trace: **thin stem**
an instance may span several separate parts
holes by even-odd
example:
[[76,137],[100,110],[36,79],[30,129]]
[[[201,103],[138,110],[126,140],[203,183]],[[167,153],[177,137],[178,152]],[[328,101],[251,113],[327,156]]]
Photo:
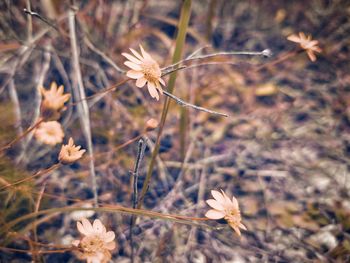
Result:
[[126,72],[120,68],[115,62],[104,53],[102,51],[95,47],[95,45],[85,36],[84,40],[87,46],[93,51],[99,55],[107,62],[117,71],[124,74]]
[[36,12],[34,12],[25,8],[22,10],[27,14],[31,16],[32,16],[36,17],[48,25],[53,28],[57,31],[59,32],[59,30],[57,26],[56,26],[47,19],[42,16]]
[[222,52],[212,53],[210,54],[198,56],[195,57],[191,56],[175,63],[166,67],[161,69],[164,75],[167,71],[172,70],[176,67],[183,63],[192,61],[197,60],[201,60],[215,57],[220,56],[225,56],[240,55],[259,56],[265,56],[269,57],[272,55],[270,50],[264,50],[262,51],[257,51],[259,52],[251,51],[240,51]]
[[208,221],[208,218],[200,218],[178,215],[164,214],[157,212],[140,209],[135,209],[121,206],[117,205],[107,205],[93,208],[75,207],[68,207],[52,208],[44,210],[41,210],[37,212],[31,213],[18,217],[4,225],[1,225],[0,232],[0,236],[8,232],[11,228],[20,223],[29,219],[36,218],[41,215],[47,215],[57,213],[79,211],[84,211],[107,212],[117,212],[135,215],[139,216],[143,216],[168,220],[184,224],[204,227],[208,228],[212,230],[219,228],[212,227],[206,224],[202,224],[191,222],[192,221]]
[[225,117],[229,117],[228,116],[227,114],[218,112],[211,110],[198,106],[194,105],[190,103],[186,102],[172,94],[164,90],[163,91],[164,95],[165,95],[174,100],[175,100],[175,102],[181,106],[186,107],[190,107],[200,111],[206,112],[212,114],[221,116]]
[[75,15],[75,11],[71,8],[69,11],[69,27],[70,41],[72,53],[72,60],[74,73],[76,77],[75,85],[76,83],[77,87],[73,90],[77,98],[82,100],[82,103],[78,105],[78,110],[80,113],[79,117],[82,125],[83,131],[84,136],[87,142],[87,147],[90,158],[91,157],[89,165],[92,184],[92,189],[94,196],[95,206],[98,206],[98,197],[96,177],[95,168],[93,157],[93,148],[91,131],[89,111],[89,108],[87,104],[83,80],[81,71],[80,66],[77,40],[76,33]]
[[31,176],[17,181],[8,185],[3,186],[5,187],[0,188],[0,192],[1,191],[10,187],[16,186],[17,185],[31,180],[37,177],[39,177],[43,175],[47,174],[60,167],[61,165],[62,164],[58,163],[44,170],[38,172]]
[[[183,3],[180,16],[178,28],[178,32],[176,41],[176,45],[173,57],[173,64],[178,62],[181,58],[185,41],[187,29],[191,13],[191,6],[192,0],[184,0]],[[160,124],[156,141],[154,149],[152,153],[151,161],[149,167],[143,186],[141,192],[141,196],[137,207],[140,208],[142,207],[143,200],[146,193],[148,189],[153,170],[160,147],[160,139],[162,134],[166,119],[170,104],[170,99],[166,99],[164,103]],[[174,88],[177,75],[177,72],[173,72],[171,75],[168,83],[169,93],[173,93]]]
[[258,67],[254,70],[256,72],[268,67],[278,64],[292,57],[301,52],[301,50],[297,51],[293,50],[295,51],[290,51],[286,53],[281,55],[281,56],[270,62],[262,65]]
[[[146,144],[142,137],[139,141],[138,146],[138,151],[136,160],[133,173],[133,208],[135,209],[137,205],[138,197],[138,190],[137,185],[138,181],[139,171],[140,164],[143,158],[146,147]],[[133,232],[132,230],[135,223],[136,218],[134,214],[130,220],[130,232],[129,236],[130,236],[131,256],[131,262],[134,262],[134,253],[133,236]]]
[[41,124],[44,120],[43,118],[39,118],[37,122],[32,126],[27,129],[26,131],[9,143],[1,148],[0,151],[0,153],[10,148],[15,144],[22,139],[27,135]]

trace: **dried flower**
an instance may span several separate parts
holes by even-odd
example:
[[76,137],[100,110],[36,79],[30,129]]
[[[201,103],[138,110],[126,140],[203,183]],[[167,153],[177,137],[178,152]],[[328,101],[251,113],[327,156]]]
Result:
[[212,189],[211,193],[214,199],[210,199],[206,200],[207,204],[214,209],[209,210],[205,215],[208,218],[216,220],[221,219],[225,219],[238,235],[241,236],[240,228],[246,230],[247,230],[245,226],[241,223],[241,217],[238,202],[236,198],[232,196],[232,200],[227,196],[223,190],[220,192]]
[[94,220],[93,225],[86,218],[82,218],[81,222],[77,222],[77,227],[80,233],[85,236],[80,240],[74,240],[72,244],[77,247],[81,249],[77,254],[80,259],[87,260],[88,263],[104,263],[109,261],[111,257],[110,249],[111,250],[115,249],[116,245],[114,241],[115,237],[115,233],[112,231],[107,232],[105,227],[99,219]]
[[42,102],[41,105],[43,111],[48,111],[46,110],[59,112],[60,111],[64,108],[64,104],[69,100],[70,96],[70,94],[63,94],[63,85],[59,86],[57,90],[57,86],[56,82],[52,82],[49,90],[44,89],[46,88],[40,87],[40,89],[41,95],[44,97]]
[[80,150],[81,146],[75,146],[72,138],[70,138],[67,145],[62,145],[59,155],[58,160],[63,164],[69,164],[73,163],[82,157],[86,150],[84,149]]
[[159,124],[157,120],[152,118],[150,119],[146,122],[146,130],[152,130],[158,127]]
[[45,144],[52,145],[52,146],[62,142],[63,141],[64,133],[62,127],[60,123],[56,121],[50,121],[48,122],[42,122],[36,129],[34,135],[36,139],[40,142]]
[[287,39],[293,42],[298,43],[299,43],[301,48],[305,50],[308,56],[312,62],[316,61],[316,55],[313,53],[315,52],[319,53],[322,51],[321,48],[318,47],[318,43],[320,43],[316,40],[312,40],[312,36],[310,35],[306,36],[303,32],[299,32],[299,36],[298,36],[295,34],[293,34],[287,37]]
[[121,54],[129,60],[123,63],[130,68],[132,69],[127,72],[127,76],[133,79],[136,79],[136,86],[141,88],[147,83],[148,90],[151,96],[151,97],[155,98],[159,101],[159,96],[158,91],[161,95],[163,93],[162,88],[160,84],[165,85],[164,81],[161,77],[161,71],[158,63],[145,51],[140,44],[141,55],[136,50],[130,48],[133,55],[126,53]]

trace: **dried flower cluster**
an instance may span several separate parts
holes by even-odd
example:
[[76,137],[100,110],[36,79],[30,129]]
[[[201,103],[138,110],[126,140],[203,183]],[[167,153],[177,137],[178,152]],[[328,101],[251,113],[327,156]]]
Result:
[[301,48],[305,50],[308,56],[312,62],[316,61],[316,57],[315,52],[318,53],[322,52],[321,48],[318,47],[318,43],[320,43],[316,40],[312,40],[312,36],[310,35],[306,36],[303,32],[300,32],[299,35],[293,34],[287,37],[287,39],[293,42],[298,43],[299,43]]
[[211,193],[214,199],[210,199],[206,200],[207,204],[214,209],[209,210],[205,215],[207,218],[216,220],[221,219],[225,219],[238,235],[241,236],[240,228],[244,230],[247,230],[245,226],[241,222],[241,216],[239,207],[237,199],[233,196],[231,200],[222,189],[221,192],[214,190],[212,190]]
[[107,232],[106,228],[99,219],[94,220],[93,225],[86,218],[82,218],[81,222],[77,222],[77,227],[79,231],[84,237],[80,240],[75,240],[72,244],[80,250],[77,253],[78,258],[83,260],[87,260],[88,263],[103,263],[107,262],[111,259],[111,255],[110,251],[115,249],[116,245],[114,241],[115,237],[115,233],[112,231]]
[[164,81],[161,77],[161,71],[158,63],[145,51],[141,45],[140,46],[141,54],[134,50],[130,48],[133,55],[126,53],[121,54],[129,60],[123,63],[131,69],[127,72],[127,76],[133,79],[136,79],[136,86],[141,88],[147,83],[148,90],[152,98],[159,100],[159,93],[161,94],[163,93],[162,88],[160,84],[165,85]]

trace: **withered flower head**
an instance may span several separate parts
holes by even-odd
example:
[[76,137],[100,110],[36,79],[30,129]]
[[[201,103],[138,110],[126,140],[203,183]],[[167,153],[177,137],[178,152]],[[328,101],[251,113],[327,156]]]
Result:
[[72,244],[80,249],[77,255],[80,259],[87,260],[88,263],[105,263],[109,261],[111,257],[110,249],[111,250],[115,249],[116,245],[114,241],[115,237],[115,233],[112,231],[107,232],[105,227],[99,219],[94,220],[93,225],[84,217],[81,222],[77,222],[77,227],[80,233],[85,236],[80,240],[75,240]]
[[299,35],[293,34],[287,37],[288,40],[293,41],[291,42],[299,43],[301,48],[305,50],[308,56],[312,62],[316,61],[316,56],[314,53],[314,52],[321,53],[322,49],[318,47],[318,43],[320,43],[316,40],[312,40],[312,36],[310,35],[306,36],[303,32],[300,32]]
[[127,72],[127,76],[133,79],[136,79],[136,86],[141,88],[147,83],[148,90],[151,96],[151,97],[155,98],[159,101],[159,96],[158,91],[161,95],[163,93],[162,88],[160,84],[165,85],[164,81],[161,77],[161,71],[158,63],[145,51],[141,45],[140,46],[141,54],[134,50],[130,48],[133,55],[126,53],[121,54],[129,60],[123,63],[131,69]]
[[62,127],[60,123],[56,121],[50,121],[48,122],[42,122],[35,130],[34,135],[37,141],[38,141],[45,144],[52,145],[52,146],[62,142],[63,141],[64,133]]
[[53,115],[57,115],[63,108],[64,110],[64,104],[69,100],[71,95],[69,94],[63,94],[64,90],[63,84],[57,88],[57,86],[56,82],[52,82],[49,90],[44,89],[46,88],[40,87],[40,91],[43,97],[43,99],[41,105],[41,109],[43,117],[51,118]]
[[210,199],[206,200],[207,204],[214,209],[209,210],[205,215],[207,218],[216,220],[221,219],[225,219],[238,235],[241,236],[240,228],[246,230],[247,230],[245,226],[241,223],[241,216],[237,199],[233,196],[231,200],[222,189],[221,192],[214,190],[212,190],[211,193],[214,199]]
[[63,164],[69,164],[73,163],[81,158],[83,154],[84,154],[86,150],[84,149],[80,150],[81,146],[75,146],[72,138],[70,138],[67,145],[62,145],[59,155],[58,160]]
[[149,119],[146,123],[146,130],[152,130],[158,127],[159,124],[157,120],[153,118]]

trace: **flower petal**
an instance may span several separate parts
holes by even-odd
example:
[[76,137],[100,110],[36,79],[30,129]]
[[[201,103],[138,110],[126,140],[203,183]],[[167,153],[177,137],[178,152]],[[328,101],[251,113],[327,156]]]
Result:
[[241,223],[239,223],[239,227],[244,230],[247,230],[246,226]]
[[148,82],[148,90],[152,98],[157,98],[155,99],[159,100],[159,95],[157,91],[156,86],[155,87],[154,83],[150,82]]
[[237,199],[233,196],[232,199],[232,203],[235,209],[238,209],[239,207]]
[[136,57],[142,61],[143,59],[143,58],[138,52],[131,48],[130,49],[130,50]]
[[130,61],[127,61],[123,63],[125,64],[125,65],[134,70],[141,71],[142,69],[142,67],[141,66]]
[[161,86],[159,82],[157,82],[159,81],[155,82],[156,87],[160,94],[162,95],[163,93],[162,87]]
[[51,90],[55,92],[57,91],[57,86],[56,82],[52,82],[50,87],[50,91]]
[[312,50],[306,50],[306,52],[308,56],[312,62],[316,61],[316,57]]
[[113,241],[115,238],[115,233],[112,231],[108,231],[104,236],[104,242],[108,243]]
[[224,212],[219,211],[211,209],[212,210],[207,211],[205,215],[207,218],[215,220],[224,218],[225,214]]
[[225,200],[225,204],[231,205],[231,200],[221,188],[221,190],[222,194]]
[[77,222],[77,228],[80,233],[86,236],[90,234],[88,231],[86,231],[81,222]]
[[127,53],[122,53],[122,55],[132,62],[137,64],[141,64],[142,62],[140,60],[133,56]]
[[74,240],[73,242],[72,240],[72,245],[78,247],[80,243],[80,240]]
[[126,75],[130,78],[134,79],[138,79],[143,77],[144,75],[141,71],[133,70],[129,70]]
[[164,80],[161,78],[159,78],[159,82],[164,86],[166,85]]
[[148,60],[153,60],[153,58],[149,55],[151,54],[149,54],[143,49],[142,45],[139,45],[140,47],[141,52],[144,58]]
[[223,195],[218,191],[214,190],[212,190],[211,193],[215,200],[216,200],[220,203],[223,204],[225,203],[225,199]]
[[99,219],[95,219],[93,223],[93,226],[94,232],[100,234],[104,232],[105,228],[101,221]]
[[297,35],[293,34],[287,37],[288,40],[293,42],[300,43],[301,41],[299,37]]
[[105,246],[108,250],[112,250],[115,249],[116,245],[116,243],[114,242],[109,242],[111,243],[107,243]]
[[238,235],[239,236],[241,236],[241,232],[239,228],[235,226],[231,225],[230,225]]
[[223,211],[224,209],[223,205],[217,201],[213,199],[209,199],[205,201],[207,202],[206,203],[211,207],[217,210]]
[[143,77],[142,77],[138,79],[137,78],[136,85],[137,87],[141,88],[146,84],[147,80]]
[[94,230],[90,222],[85,218],[84,218],[80,221],[82,221],[82,225],[87,233],[89,234],[93,234]]

